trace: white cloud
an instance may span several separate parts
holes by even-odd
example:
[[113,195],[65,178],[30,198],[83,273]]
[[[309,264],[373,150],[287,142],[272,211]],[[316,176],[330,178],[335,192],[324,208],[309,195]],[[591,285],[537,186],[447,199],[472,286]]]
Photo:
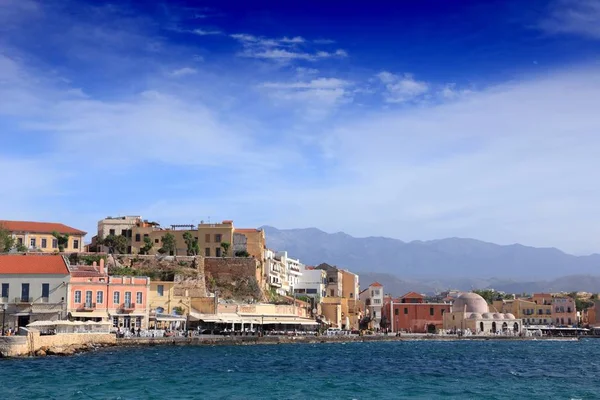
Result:
[[320,78],[307,82],[300,82],[282,83],[268,82],[261,85],[266,88],[285,89],[333,89],[342,88],[350,85],[350,82],[343,80],[335,78]]
[[322,51],[310,52],[302,49],[298,46],[308,43],[305,39],[299,36],[294,37],[272,38],[259,37],[248,34],[232,34],[231,37],[237,40],[243,45],[244,49],[239,55],[245,57],[281,61],[303,60],[314,61],[321,59],[332,58],[336,57],[341,58],[349,56],[344,49],[339,49],[333,52]]
[[193,33],[200,36],[215,35],[221,35],[222,33],[221,31],[215,30],[193,29],[195,30],[190,31]]
[[539,28],[551,34],[571,34],[578,35],[594,39],[600,39],[600,0],[558,0],[553,3],[549,13],[540,21]]
[[415,80],[411,74],[406,74],[399,76],[386,71],[381,71],[377,76],[381,82],[385,84],[386,88],[385,98],[387,102],[394,103],[402,103],[412,101],[420,97],[429,91],[429,85],[425,82]]
[[170,72],[169,75],[173,77],[180,77],[197,74],[197,70],[193,68],[188,67],[184,67]]

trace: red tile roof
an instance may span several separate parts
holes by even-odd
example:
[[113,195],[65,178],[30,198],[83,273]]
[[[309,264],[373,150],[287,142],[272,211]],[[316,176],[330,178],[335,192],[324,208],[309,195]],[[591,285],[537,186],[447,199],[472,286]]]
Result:
[[90,266],[79,265],[75,266],[71,266],[71,277],[104,277],[108,275],[100,273],[98,267]]
[[371,286],[378,287],[382,287],[383,285],[377,282],[375,282],[370,285]]
[[62,234],[86,235],[86,232],[70,227],[60,223],[41,222],[25,221],[14,221],[0,220],[0,227],[1,227],[11,232],[43,233],[51,233],[55,231]]
[[59,255],[22,255],[0,255],[0,274],[43,274],[68,275],[69,271],[65,259]]

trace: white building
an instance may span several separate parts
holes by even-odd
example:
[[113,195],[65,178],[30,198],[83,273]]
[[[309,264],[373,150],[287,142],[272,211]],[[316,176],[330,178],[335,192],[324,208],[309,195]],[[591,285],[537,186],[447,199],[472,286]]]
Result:
[[375,329],[379,328],[381,320],[383,303],[383,285],[377,282],[373,282],[375,283],[370,284],[368,288],[360,292],[360,300],[365,303],[366,312],[371,319],[371,327]]
[[265,249],[265,278],[270,287],[274,288],[279,295],[286,295],[289,288],[289,285],[287,281],[287,276],[285,272],[285,267],[281,261],[276,255],[275,252],[269,249]]
[[308,267],[303,270],[302,275],[298,278],[298,282],[294,288],[294,293],[305,295],[309,297],[312,297],[318,300],[326,296],[327,280],[327,275],[326,271]]
[[286,277],[289,289],[287,290],[291,293],[293,293],[295,288],[299,281],[300,276],[302,276],[302,272],[304,269],[304,265],[297,259],[290,258],[287,253],[287,251],[281,251],[276,254],[276,256],[281,262],[285,268]]

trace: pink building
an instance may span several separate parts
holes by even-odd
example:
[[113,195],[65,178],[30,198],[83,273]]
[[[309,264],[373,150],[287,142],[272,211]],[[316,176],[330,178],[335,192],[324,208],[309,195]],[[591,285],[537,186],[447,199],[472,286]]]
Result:
[[68,311],[71,318],[75,320],[111,321],[114,328],[120,327],[126,329],[136,328],[146,329],[148,325],[148,310],[147,305],[150,282],[149,277],[117,276],[109,276],[102,258],[99,265],[85,266],[71,266],[71,279],[68,285]]
[[576,304],[573,298],[566,296],[564,297],[554,297],[552,300],[552,317],[555,325],[560,326],[570,326],[577,325],[578,323]]

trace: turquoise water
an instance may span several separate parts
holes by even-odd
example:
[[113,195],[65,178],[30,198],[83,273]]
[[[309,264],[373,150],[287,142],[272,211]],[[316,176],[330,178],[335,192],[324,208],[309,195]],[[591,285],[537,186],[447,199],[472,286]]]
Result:
[[577,342],[539,341],[518,342],[496,341],[477,342],[471,341],[450,342],[434,341],[408,342],[242,346],[113,348],[74,356],[0,360],[0,399],[127,399],[311,399],[320,398],[343,399],[408,398],[562,399],[600,399],[600,341],[591,339]]

